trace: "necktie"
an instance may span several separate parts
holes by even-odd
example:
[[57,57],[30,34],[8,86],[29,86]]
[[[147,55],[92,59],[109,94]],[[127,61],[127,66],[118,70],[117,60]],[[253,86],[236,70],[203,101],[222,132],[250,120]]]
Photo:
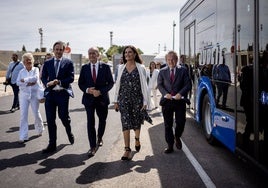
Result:
[[172,84],[174,81],[175,76],[174,75],[174,69],[171,69],[171,71],[170,78]]
[[96,82],[96,72],[95,65],[93,65],[93,72],[92,70],[93,75],[92,76],[94,83]]
[[55,72],[57,73],[58,68],[60,60],[56,60],[55,67]]
[[175,95],[173,89],[173,84],[175,76],[174,75],[174,69],[171,69],[170,79],[171,81],[172,87],[171,91],[171,95],[174,96]]

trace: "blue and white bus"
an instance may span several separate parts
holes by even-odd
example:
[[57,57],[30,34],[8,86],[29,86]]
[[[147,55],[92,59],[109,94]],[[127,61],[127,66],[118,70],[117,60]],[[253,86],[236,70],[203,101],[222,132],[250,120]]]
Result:
[[190,97],[191,102],[190,111],[203,128],[205,136],[209,143],[213,143],[218,140],[234,153],[241,154],[252,161],[267,172],[268,164],[268,58],[268,0],[188,0],[180,11],[180,54],[186,55],[186,61],[193,70],[192,79],[193,85]]

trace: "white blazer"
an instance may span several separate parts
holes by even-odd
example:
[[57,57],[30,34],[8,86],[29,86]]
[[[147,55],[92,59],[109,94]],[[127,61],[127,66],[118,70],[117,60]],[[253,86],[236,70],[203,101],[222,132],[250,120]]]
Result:
[[154,69],[153,74],[152,72],[152,77],[150,77],[150,70],[148,71],[147,76],[149,80],[148,87],[148,88],[152,89],[156,89],[157,85],[157,80],[159,72],[159,70],[158,69]]
[[[140,79],[142,93],[143,95],[143,105],[148,105],[149,98],[148,95],[148,89],[146,79],[146,71],[145,66],[141,64],[136,62],[136,66],[138,70]],[[114,102],[118,102],[119,91],[120,87],[120,82],[123,71],[125,69],[126,65],[127,64],[123,64],[119,66],[118,71],[118,77],[115,84],[116,88],[115,89],[115,95]]]

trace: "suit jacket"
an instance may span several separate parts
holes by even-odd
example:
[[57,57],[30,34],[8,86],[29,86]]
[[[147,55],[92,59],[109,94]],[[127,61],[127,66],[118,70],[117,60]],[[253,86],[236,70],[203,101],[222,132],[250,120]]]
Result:
[[[109,94],[109,90],[113,87],[114,83],[113,78],[110,67],[106,64],[101,62],[100,61],[97,74],[96,83],[95,84],[92,77],[91,64],[89,63],[82,66],[78,82],[79,88],[83,91],[82,104],[86,105],[90,105],[94,103],[95,102],[99,102],[104,105],[109,105],[110,103]],[[89,87],[94,87],[102,93],[99,97],[94,97],[92,94],[86,93],[87,88],[91,88]]]
[[45,61],[42,71],[42,75],[41,79],[46,88],[45,91],[45,96],[56,86],[53,86],[47,87],[47,83],[55,79],[58,79],[60,82],[61,88],[62,86],[67,93],[72,97],[74,96],[71,84],[74,80],[74,67],[73,63],[70,59],[64,58],[61,59],[59,70],[57,75],[54,66],[54,64],[55,58],[48,59],[50,60]]
[[175,78],[173,83],[171,83],[170,76],[170,68],[167,66],[160,70],[157,82],[158,82],[158,88],[162,95],[161,100],[164,100],[164,96],[172,91],[173,91],[175,94],[180,93],[186,100],[188,92],[190,91],[192,86],[190,78],[186,68],[180,67],[175,67]]

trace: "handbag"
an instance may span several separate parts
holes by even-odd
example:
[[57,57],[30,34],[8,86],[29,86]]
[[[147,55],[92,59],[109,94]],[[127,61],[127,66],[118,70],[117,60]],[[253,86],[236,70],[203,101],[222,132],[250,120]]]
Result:
[[11,85],[11,77],[7,79],[6,80],[3,84],[7,86],[7,85]]
[[12,72],[13,72],[15,68],[20,62],[17,62],[13,67],[10,74],[11,74],[11,75],[8,79],[7,77],[6,81],[2,84],[7,85],[11,85],[11,82]]

